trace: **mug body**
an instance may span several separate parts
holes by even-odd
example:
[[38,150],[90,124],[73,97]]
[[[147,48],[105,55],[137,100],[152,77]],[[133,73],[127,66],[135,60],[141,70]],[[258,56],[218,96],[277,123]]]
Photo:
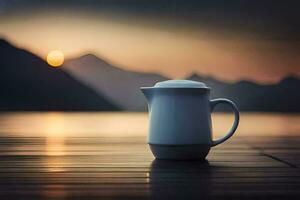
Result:
[[211,122],[209,96],[209,88],[153,88],[152,95],[149,106],[150,116],[150,127],[148,140],[151,150],[156,158],[161,159],[185,160],[192,159],[204,159],[208,153],[210,149],[212,139],[211,138]]

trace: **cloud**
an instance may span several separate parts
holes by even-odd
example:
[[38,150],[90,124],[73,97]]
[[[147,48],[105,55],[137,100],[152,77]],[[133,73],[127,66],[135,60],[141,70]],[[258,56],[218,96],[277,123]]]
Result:
[[56,1],[50,0],[39,1],[33,0],[2,0],[2,11],[6,10],[10,13],[15,13],[26,12],[27,9],[33,10],[48,9],[74,10],[78,9],[82,10],[99,12],[106,11],[131,15],[140,18],[150,19],[170,23],[183,22],[197,26],[227,32],[232,32],[261,38],[277,40],[288,40],[292,41],[300,39],[300,13],[298,9],[300,6],[300,1],[290,0],[282,1],[260,0],[192,0],[174,0],[170,1],[162,0],[106,0],[102,1],[92,0],[75,0],[71,1],[65,0]]

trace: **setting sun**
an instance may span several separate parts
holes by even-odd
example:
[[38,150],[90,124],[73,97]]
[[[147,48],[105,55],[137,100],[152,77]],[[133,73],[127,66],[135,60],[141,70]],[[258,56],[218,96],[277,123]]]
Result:
[[61,66],[64,62],[64,55],[61,51],[57,50],[52,50],[54,51],[49,52],[47,56],[47,60],[48,64],[52,66],[53,67],[57,67]]

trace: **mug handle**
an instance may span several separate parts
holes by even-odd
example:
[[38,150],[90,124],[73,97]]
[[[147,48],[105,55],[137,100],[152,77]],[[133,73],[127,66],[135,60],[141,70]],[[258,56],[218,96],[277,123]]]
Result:
[[240,119],[239,112],[239,111],[235,103],[227,99],[223,98],[219,98],[219,99],[210,100],[210,104],[211,110],[212,113],[216,105],[220,103],[224,103],[230,105],[230,106],[233,110],[235,118],[234,122],[231,129],[230,130],[223,138],[218,138],[220,139],[214,140],[212,142],[212,147],[222,143],[228,139],[233,135],[237,128],[239,123],[239,117]]

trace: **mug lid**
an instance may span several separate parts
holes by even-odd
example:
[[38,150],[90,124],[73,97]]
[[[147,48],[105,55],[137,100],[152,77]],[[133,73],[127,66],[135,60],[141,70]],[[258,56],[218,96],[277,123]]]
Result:
[[208,88],[203,82],[199,82],[190,80],[169,80],[165,81],[159,82],[154,85],[154,88]]

